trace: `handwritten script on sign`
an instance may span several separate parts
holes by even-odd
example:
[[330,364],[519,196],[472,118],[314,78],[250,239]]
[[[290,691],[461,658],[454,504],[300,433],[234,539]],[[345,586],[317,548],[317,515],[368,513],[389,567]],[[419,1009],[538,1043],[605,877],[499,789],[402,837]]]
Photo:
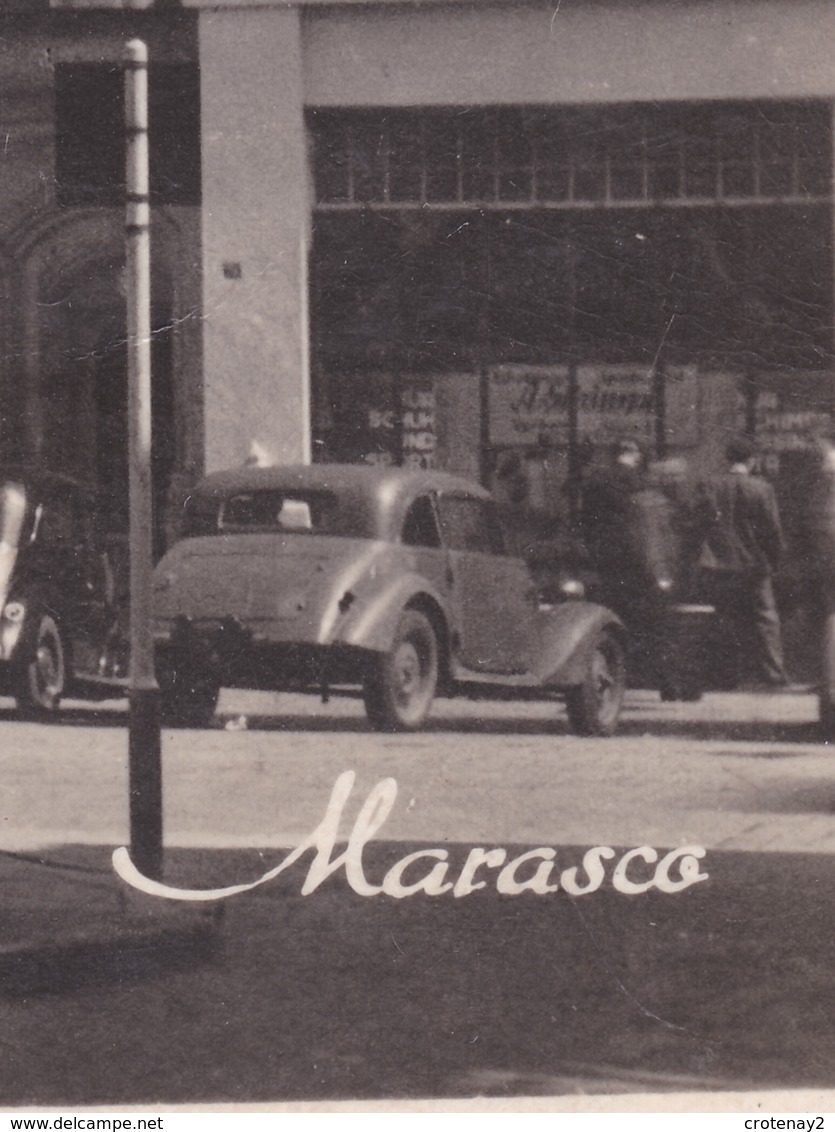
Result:
[[614,891],[630,896],[654,889],[667,894],[678,893],[710,877],[698,866],[706,849],[693,845],[678,847],[662,857],[649,845],[625,851],[614,866],[604,864],[615,860],[619,854],[609,846],[592,847],[585,853],[581,867],[571,867],[556,875],[556,849],[547,847],[534,848],[509,860],[506,848],[472,848],[457,878],[450,878],[449,851],[435,847],[407,854],[388,869],[380,884],[371,883],[364,872],[363,849],[376,837],[393,808],[398,791],[395,779],[383,779],[372,788],[356,819],[343,852],[334,855],[342,813],[355,783],[354,771],[341,773],[335,784],[323,820],[282,862],[254,881],[221,888],[196,890],[172,887],[147,878],[136,869],[125,846],[113,852],[113,867],[123,881],[149,895],[180,901],[214,901],[247,892],[277,877],[310,850],[316,850],[300,892],[309,896],[330,876],[343,868],[350,888],[358,895],[372,897],[382,894],[399,899],[422,893],[431,896],[451,895],[460,899],[494,882],[497,893],[514,896],[528,891],[544,896],[561,890],[574,897],[596,892],[608,881]]

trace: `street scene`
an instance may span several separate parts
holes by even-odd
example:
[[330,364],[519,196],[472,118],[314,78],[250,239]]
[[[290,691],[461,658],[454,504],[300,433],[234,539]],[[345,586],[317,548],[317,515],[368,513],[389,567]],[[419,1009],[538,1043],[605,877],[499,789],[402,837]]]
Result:
[[4,903],[0,926],[0,1106],[40,1108],[504,1101],[674,1097],[687,1110],[719,1098],[822,1097],[835,1087],[835,786],[835,339],[833,138],[835,7],[826,0],[569,0],[358,4],[348,0],[7,0],[0,15],[0,870]]
[[[302,896],[310,856],[252,891],[225,899],[206,939],[184,922],[158,938],[152,932],[188,904],[147,897],[150,934],[114,945],[111,922],[125,916],[109,856],[129,836],[125,711],[117,701],[95,710],[71,701],[53,725],[18,723],[2,702],[2,859],[6,904],[1,984],[6,1060],[2,1105],[128,1105],[319,1100],[612,1095],[822,1089],[832,1088],[831,945],[835,897],[832,753],[816,736],[816,699],[803,689],[768,695],[715,694],[696,704],[663,704],[655,693],[631,691],[617,738],[584,740],[568,733],[562,706],[440,702],[427,729],[410,737],[371,734],[356,701],[224,691],[213,727],[164,733],[165,882],[180,889],[219,888],[257,881],[321,825],[338,776],[353,770],[357,778],[342,811],[339,839],[346,839],[367,796],[385,778],[396,781],[395,804],[362,853],[362,874],[376,894],[360,895],[342,867]],[[596,845],[616,850],[596,888],[581,867],[574,880],[590,892],[498,892],[494,866],[477,874],[485,886],[464,895],[379,893],[385,871],[410,852],[434,851],[402,874],[403,884],[427,877],[443,853],[455,883],[472,848],[506,849],[508,861],[534,849],[556,849],[555,881]],[[634,858],[626,873],[639,890],[622,893],[612,879],[617,861],[631,848],[703,848],[696,867],[705,877],[678,891],[640,890],[656,872],[645,858]],[[531,882],[544,857],[518,866],[516,880]],[[36,934],[51,904],[52,949]]]

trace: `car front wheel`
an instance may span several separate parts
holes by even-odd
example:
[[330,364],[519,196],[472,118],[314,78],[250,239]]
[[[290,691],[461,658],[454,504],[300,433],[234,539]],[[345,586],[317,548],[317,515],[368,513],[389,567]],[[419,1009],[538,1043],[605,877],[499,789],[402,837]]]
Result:
[[55,713],[66,688],[66,662],[64,645],[59,627],[55,619],[47,613],[42,613],[33,620],[23,644],[23,652],[17,684],[16,699],[18,709],[23,713],[35,716],[47,716]]
[[160,708],[163,725],[171,727],[206,727],[211,723],[218,701],[220,689],[220,681],[210,673],[191,666],[180,668],[163,668],[157,673],[160,692]]
[[422,612],[407,609],[403,613],[398,624],[391,647],[387,652],[374,658],[364,684],[364,701],[368,719],[376,730],[405,731],[418,729],[428,716],[435,696],[438,680],[438,646],[436,634],[428,618]]
[[611,736],[616,729],[624,697],[626,684],[626,668],[624,650],[618,638],[610,631],[604,630],[600,634],[590,654],[582,683],[569,689],[566,694],[566,706],[570,726],[575,733],[588,736]]

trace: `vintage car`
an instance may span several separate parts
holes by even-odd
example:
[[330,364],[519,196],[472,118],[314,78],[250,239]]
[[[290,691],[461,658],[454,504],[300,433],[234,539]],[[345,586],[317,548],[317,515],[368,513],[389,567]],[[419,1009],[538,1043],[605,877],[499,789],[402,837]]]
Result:
[[532,577],[522,559],[507,554],[495,503],[482,487],[445,473],[366,466],[315,465],[240,469],[213,474],[200,483],[187,501],[182,537],[157,565],[154,578],[155,642],[163,710],[166,718],[199,725],[212,715],[221,686],[332,693],[360,688],[369,722],[379,730],[412,730],[424,723],[436,696],[565,698],[570,725],[581,734],[608,735],[616,728],[624,692],[624,629],[618,618],[603,606],[579,600],[541,607]]
[[124,694],[127,684],[127,607],[126,546],[115,539],[108,545],[101,534],[96,494],[73,480],[31,468],[0,468],[0,694],[12,695],[23,714],[45,717],[56,710],[63,695],[97,699]]

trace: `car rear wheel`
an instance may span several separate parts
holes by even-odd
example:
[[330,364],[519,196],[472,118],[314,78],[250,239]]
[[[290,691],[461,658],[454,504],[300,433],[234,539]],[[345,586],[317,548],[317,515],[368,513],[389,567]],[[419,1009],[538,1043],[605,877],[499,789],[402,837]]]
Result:
[[212,722],[221,689],[219,679],[209,672],[189,665],[181,668],[163,668],[157,673],[160,690],[160,708],[163,725],[170,727],[206,727]]
[[421,611],[407,609],[401,616],[389,651],[373,659],[371,669],[364,683],[364,700],[367,716],[373,727],[378,730],[399,731],[415,730],[421,726],[429,714],[436,692],[438,680],[438,646],[436,634],[428,618]]
[[569,689],[566,694],[566,706],[570,726],[576,734],[591,736],[610,736],[616,729],[624,697],[626,685],[626,668],[624,650],[618,638],[610,630],[604,630],[600,634],[591,652],[582,683]]
[[35,617],[23,642],[23,651],[16,692],[16,700],[19,711],[29,715],[44,716],[55,714],[66,689],[67,672],[64,646],[60,630],[55,619],[46,612]]

